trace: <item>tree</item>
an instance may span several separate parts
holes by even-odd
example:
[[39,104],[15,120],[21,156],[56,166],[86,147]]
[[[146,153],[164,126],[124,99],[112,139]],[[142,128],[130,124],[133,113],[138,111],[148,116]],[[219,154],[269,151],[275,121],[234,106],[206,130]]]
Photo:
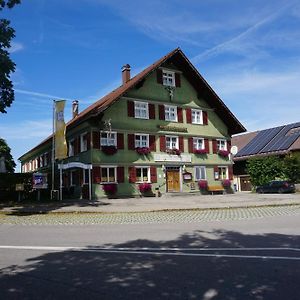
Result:
[[0,138],[0,160],[3,156],[4,157],[6,172],[10,173],[14,173],[14,168],[15,170],[16,165],[11,154],[11,150],[10,148],[4,139]]
[[289,180],[292,182],[296,183],[300,182],[300,154],[296,155],[297,154],[293,154],[286,156],[284,160],[284,171],[287,178]]
[[[15,64],[10,58],[8,50],[11,46],[11,41],[15,36],[15,31],[10,25],[10,21],[6,19],[0,19],[0,113],[6,113],[5,108],[10,106],[14,99],[14,95],[13,84],[10,78],[10,74],[15,71]],[[13,7],[21,2],[21,0],[0,0],[0,11],[2,11],[5,7],[9,8]]]

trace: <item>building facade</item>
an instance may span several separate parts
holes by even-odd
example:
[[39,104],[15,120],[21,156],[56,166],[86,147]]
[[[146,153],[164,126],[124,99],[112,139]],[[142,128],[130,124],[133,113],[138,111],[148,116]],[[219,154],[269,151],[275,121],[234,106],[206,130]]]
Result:
[[[92,196],[98,198],[116,191],[116,196],[135,196],[145,193],[168,193],[199,192],[198,181],[205,181],[210,185],[220,185],[224,179],[233,180],[232,163],[230,157],[231,135],[245,131],[245,129],[197,71],[180,49],[176,49],[131,79],[129,65],[125,65],[122,70],[122,85],[74,117],[67,125],[66,137],[68,146],[68,158],[61,163],[79,162],[92,165]],[[48,137],[47,139],[21,157],[22,172],[50,172],[52,139]],[[88,182],[88,170],[75,168],[64,171],[63,180],[64,190],[70,190],[72,194],[86,198],[86,186]]]

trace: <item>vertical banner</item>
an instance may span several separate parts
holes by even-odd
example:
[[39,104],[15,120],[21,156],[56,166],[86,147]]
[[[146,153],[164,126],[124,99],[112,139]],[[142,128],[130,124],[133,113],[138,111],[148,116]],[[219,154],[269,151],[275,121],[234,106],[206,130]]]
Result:
[[60,100],[62,101],[55,101],[55,159],[59,159],[59,160],[63,159],[67,157],[67,146],[65,137],[66,127],[64,119],[64,114],[65,100]]

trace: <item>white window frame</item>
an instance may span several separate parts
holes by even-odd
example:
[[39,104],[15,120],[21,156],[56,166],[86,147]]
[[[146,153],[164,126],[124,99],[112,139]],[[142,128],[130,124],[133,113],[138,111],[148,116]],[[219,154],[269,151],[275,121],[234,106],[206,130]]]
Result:
[[[179,149],[179,137],[177,136],[173,136],[167,135],[165,138],[166,149]],[[173,143],[172,139],[176,139],[176,144],[173,148],[172,146],[172,142]],[[168,143],[168,139],[170,140]],[[169,143],[169,147],[168,145]]]
[[[135,118],[144,119],[149,119],[149,104],[147,102],[135,101],[134,102],[134,114]],[[138,107],[140,105],[145,105],[145,107],[144,108]],[[141,111],[145,111],[145,115],[144,117]]]
[[[101,170],[101,175],[100,173],[101,179],[101,183],[104,184],[117,183],[117,167],[115,166],[108,166],[104,165],[106,166],[100,166]],[[110,169],[114,169],[114,179],[116,180],[112,181],[102,181],[103,177],[102,174],[102,172],[105,168],[107,170],[107,174],[109,175],[109,168]],[[108,180],[109,180],[109,176],[108,176],[107,179]]]
[[[222,180],[229,179],[229,175],[228,166],[218,166],[218,178],[219,176],[218,180]],[[222,172],[221,174],[220,169],[225,169],[225,177],[224,179]]]
[[[195,109],[191,109],[191,112],[192,124],[198,124],[203,125],[203,111],[201,110]],[[200,114],[199,118],[196,117],[197,114]]]
[[[83,133],[80,136],[80,152],[84,152],[87,151],[88,146],[87,143],[88,142],[87,139],[87,132]],[[86,141],[86,144],[84,144],[84,141]]]
[[[222,150],[227,151],[227,140],[225,139],[217,139],[217,150]],[[220,144],[223,143],[224,143],[224,147]]]
[[[135,167],[136,171],[136,179],[137,179],[136,183],[151,183],[150,167],[148,166],[137,166]],[[142,180],[138,180],[137,171],[138,169],[142,170],[143,169],[147,169],[147,181]],[[139,179],[141,179],[140,177]]]
[[[177,106],[168,105],[164,105],[165,116],[165,120],[167,121],[178,122],[178,115]],[[173,114],[172,110],[174,110],[174,118],[172,119],[171,115]]]
[[72,140],[69,140],[68,145],[68,155],[69,157],[74,156],[74,143],[73,145],[71,144],[75,142],[74,141],[74,139],[70,139]]
[[[204,138],[193,138],[193,149],[198,150],[204,150],[205,148],[205,143]],[[199,146],[198,141],[201,140],[202,142],[202,146],[200,149]]]
[[[102,131],[100,133],[100,145],[103,146],[117,146],[117,134],[116,132]],[[110,134],[114,135],[113,144],[109,143],[108,133],[109,134]],[[102,135],[103,133],[106,134],[106,138],[103,138]],[[106,139],[106,143],[102,143],[105,141]]]
[[[135,135],[135,148],[143,147],[149,147],[149,134],[145,134],[137,133]],[[142,137],[146,137],[146,145],[144,146],[142,144]],[[139,135],[140,139],[138,141],[137,138]]]
[[[206,180],[207,178],[206,167],[204,166],[194,166],[194,177],[196,181],[202,180]],[[205,178],[198,178],[197,175],[197,169],[199,169],[199,175],[203,174],[202,172],[204,172],[204,177]]]
[[171,71],[164,69],[162,71],[162,78],[163,84],[164,86],[168,86],[175,87],[176,86],[175,79],[175,72],[173,71]]

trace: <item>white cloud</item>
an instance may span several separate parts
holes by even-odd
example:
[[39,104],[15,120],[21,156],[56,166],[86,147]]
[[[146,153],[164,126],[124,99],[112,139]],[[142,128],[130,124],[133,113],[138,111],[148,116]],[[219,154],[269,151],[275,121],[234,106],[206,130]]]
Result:
[[71,101],[74,100],[69,98],[56,96],[47,94],[34,91],[30,91],[21,89],[15,89],[14,91],[17,93],[28,95],[44,98],[50,98],[54,100],[57,99],[62,99]]
[[14,40],[11,44],[11,48],[10,46],[9,51],[11,53],[15,53],[20,51],[24,49],[24,45],[23,44],[19,42],[14,42]]

